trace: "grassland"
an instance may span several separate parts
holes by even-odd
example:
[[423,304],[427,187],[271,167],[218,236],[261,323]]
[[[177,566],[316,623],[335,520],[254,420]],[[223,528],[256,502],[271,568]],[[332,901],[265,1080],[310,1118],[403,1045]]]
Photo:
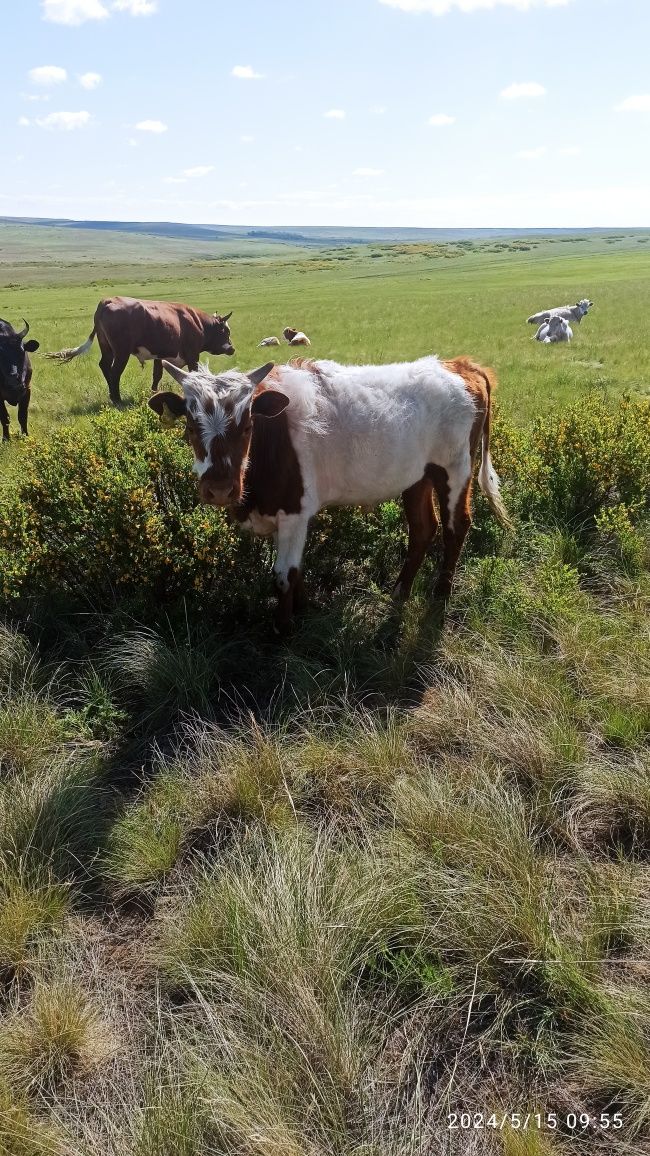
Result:
[[[314,526],[307,564],[312,604],[285,644],[268,636],[267,547],[243,545],[218,515],[196,510],[186,447],[141,412],[150,370],[129,367],[124,393],[134,404],[121,414],[102,413],[106,391],[93,357],[62,367],[35,356],[33,437],[0,451],[5,483],[0,499],[0,968],[0,1156],[628,1156],[647,1151],[650,1128],[650,363],[641,340],[650,299],[647,246],[640,236],[477,244],[341,246],[317,251],[220,240],[210,258],[191,241],[58,234],[1,229],[0,315],[27,318],[46,349],[85,338],[97,297],[119,290],[231,309],[239,365],[257,362],[256,340],[293,320],[311,333],[315,355],[371,360],[466,351],[496,366],[501,385],[494,446],[517,529],[497,531],[480,501],[454,596],[446,609],[431,601],[437,559],[427,559],[410,604],[399,613],[387,595],[405,541],[398,508],[324,515]],[[568,349],[533,344],[524,317],[549,299],[572,300],[587,293],[597,304]]]

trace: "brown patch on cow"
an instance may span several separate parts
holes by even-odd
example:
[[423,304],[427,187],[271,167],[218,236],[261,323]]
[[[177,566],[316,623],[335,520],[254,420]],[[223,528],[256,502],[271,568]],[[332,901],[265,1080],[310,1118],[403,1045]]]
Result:
[[460,357],[442,362],[450,371],[462,377],[468,391],[474,399],[476,407],[476,416],[470,434],[470,451],[473,463],[484,428],[489,436],[490,408],[491,395],[496,388],[497,382],[493,370],[480,366],[468,357]]
[[286,327],[283,331],[283,336],[287,342],[291,342],[293,339],[300,331],[294,328],[290,327]]
[[453,512],[449,505],[450,490],[448,473],[444,468],[434,464],[428,464],[424,473],[431,481],[435,490],[440,510],[443,538],[443,554],[440,573],[435,590],[436,597],[448,598],[451,593],[454,575],[464,542],[471,525],[471,477],[460,493]]
[[438,520],[433,506],[432,495],[432,480],[426,476],[422,480],[403,492],[402,497],[409,532],[407,556],[394,589],[395,597],[405,600],[409,597],[414,580],[438,528]]
[[302,475],[291,437],[286,411],[270,418],[259,415],[253,417],[253,426],[242,500],[233,512],[238,521],[245,522],[253,511],[265,516],[275,517],[280,509],[288,514],[300,513],[304,491]]

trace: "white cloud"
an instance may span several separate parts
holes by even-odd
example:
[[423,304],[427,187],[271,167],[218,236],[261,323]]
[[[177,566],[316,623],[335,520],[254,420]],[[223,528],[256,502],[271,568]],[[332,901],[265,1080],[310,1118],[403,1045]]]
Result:
[[546,89],[540,84],[536,82],[525,82],[523,83],[514,83],[502,90],[500,94],[502,99],[511,100],[542,97],[546,94]]
[[89,122],[91,118],[89,112],[85,111],[68,112],[68,111],[52,112],[43,118],[37,118],[35,122],[41,128],[65,131],[71,131],[85,127]]
[[443,113],[431,115],[428,123],[435,127],[441,127],[448,126],[455,123],[456,118]]
[[369,110],[371,114],[376,115],[381,115],[385,114],[387,110],[386,106],[380,105],[372,105]]
[[251,65],[235,65],[231,71],[231,75],[236,78],[248,80],[249,79],[263,79],[262,74],[255,72]]
[[69,25],[78,25],[90,20],[98,20],[105,19],[109,14],[107,8],[98,0],[42,0],[42,7],[43,19],[47,21]]
[[255,139],[252,135],[245,134],[240,137],[241,142],[247,144],[253,143]]
[[157,10],[158,5],[156,0],[115,0],[113,7],[115,11],[125,11],[134,16],[146,16],[154,14]]
[[193,178],[202,177],[214,171],[215,166],[211,165],[199,165],[183,170],[183,174],[184,178]]
[[522,150],[517,154],[520,158],[528,160],[535,160],[539,159],[545,155],[547,151],[546,146],[539,146],[539,147],[531,149]]
[[65,82],[67,79],[67,71],[63,68],[52,65],[47,66],[42,66],[31,69],[28,74],[29,80],[34,84],[45,87]]
[[616,111],[631,112],[650,112],[650,93],[630,96],[614,107]]
[[580,155],[582,151],[580,147],[576,146],[567,146],[559,150],[559,156],[574,157]]
[[95,72],[86,72],[78,77],[79,84],[86,90],[92,90],[99,86],[102,82],[102,78],[100,74]]
[[47,102],[51,99],[51,95],[47,93],[21,93],[21,98],[29,102]]
[[353,176],[368,178],[377,177],[383,175],[385,170],[371,167],[359,167],[353,171]]
[[25,116],[20,116],[17,123],[21,127],[28,127],[31,123],[29,119]]
[[183,177],[178,177],[170,176],[163,178],[163,183],[170,184],[187,184],[187,178]]
[[527,11],[536,7],[546,7],[550,8],[567,6],[572,0],[380,0],[381,4],[409,13],[428,13],[438,16],[444,15],[454,10],[466,13],[481,11],[490,11],[498,7],[514,8],[520,11]]
[[343,110],[338,108],[334,108],[325,112],[323,115],[326,119],[331,119],[342,120],[346,118],[346,112]]
[[145,132],[156,134],[161,134],[167,131],[168,127],[165,123],[159,120],[143,120],[135,125],[136,131]]

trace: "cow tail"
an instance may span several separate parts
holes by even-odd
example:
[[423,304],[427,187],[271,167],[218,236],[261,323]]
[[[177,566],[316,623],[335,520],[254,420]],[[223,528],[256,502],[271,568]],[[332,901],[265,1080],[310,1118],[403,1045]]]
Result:
[[46,358],[58,360],[67,363],[81,355],[87,354],[90,350],[96,335],[96,328],[94,327],[86,342],[75,348],[64,349],[58,352],[44,354]]
[[504,505],[500,490],[500,480],[493,466],[490,453],[491,394],[496,382],[489,372],[482,369],[479,371],[486,382],[487,406],[482,434],[482,458],[478,478],[479,486],[486,498],[492,512],[503,527],[507,529],[513,529],[513,524]]

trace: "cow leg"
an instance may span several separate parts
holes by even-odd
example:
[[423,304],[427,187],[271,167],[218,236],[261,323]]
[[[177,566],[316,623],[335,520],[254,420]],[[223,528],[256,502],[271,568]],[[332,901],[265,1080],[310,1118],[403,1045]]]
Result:
[[28,425],[27,427],[28,412],[31,396],[31,390],[27,387],[23,397],[19,403],[17,411],[19,424],[22,432],[24,436],[28,436]]
[[407,600],[410,594],[413,583],[432,540],[438,528],[438,521],[433,507],[432,494],[432,481],[426,477],[402,493],[402,497],[409,530],[409,535],[407,556],[396,583],[393,594],[396,599]]
[[154,359],[153,368],[152,391],[156,393],[163,375],[163,370],[162,359]]
[[101,329],[97,331],[97,338],[101,353],[99,367],[109,388],[109,393],[111,389],[111,375],[114,358],[112,347],[104,335]]
[[277,633],[286,633],[290,625],[293,614],[295,594],[301,592],[301,564],[308,530],[309,516],[303,513],[296,515],[286,515],[282,514],[278,515],[277,546],[276,558],[273,569],[278,601],[274,625]]
[[129,358],[129,353],[124,354],[116,354],[114,358],[108,379],[109,393],[112,404],[117,405],[121,405],[120,384],[121,377],[127,365]]
[[456,567],[463,545],[471,524],[470,506],[472,478],[470,453],[466,459],[447,469],[436,465],[428,465],[427,474],[431,478],[439,503],[443,534],[443,555],[440,574],[434,592],[436,597],[446,598],[450,597]]
[[9,415],[4,401],[0,398],[0,423],[2,426],[2,441],[9,441],[10,437],[9,430]]

